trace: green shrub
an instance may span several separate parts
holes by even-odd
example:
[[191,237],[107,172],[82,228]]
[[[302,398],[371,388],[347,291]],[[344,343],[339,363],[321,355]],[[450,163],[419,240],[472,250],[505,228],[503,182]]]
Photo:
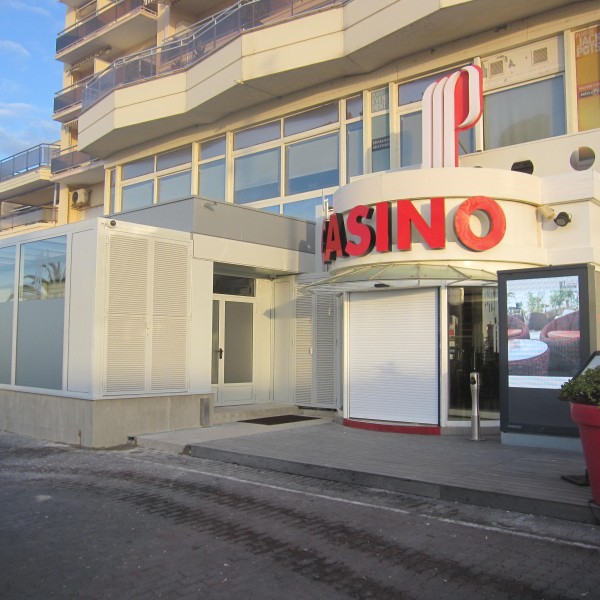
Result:
[[574,378],[562,385],[559,397],[562,400],[574,403],[596,406],[600,407],[600,366],[587,370],[582,374]]

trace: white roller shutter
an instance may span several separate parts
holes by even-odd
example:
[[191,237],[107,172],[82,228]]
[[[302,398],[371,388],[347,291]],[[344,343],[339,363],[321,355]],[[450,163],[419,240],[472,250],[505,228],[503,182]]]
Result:
[[348,344],[348,412],[349,418],[412,423],[439,424],[439,355],[438,290],[428,289],[350,294]]

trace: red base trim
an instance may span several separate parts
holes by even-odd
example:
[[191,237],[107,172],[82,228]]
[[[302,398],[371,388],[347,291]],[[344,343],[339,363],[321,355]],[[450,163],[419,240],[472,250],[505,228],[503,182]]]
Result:
[[348,427],[367,430],[383,432],[425,435],[441,435],[441,426],[400,425],[392,425],[377,423],[349,420],[351,419],[343,419],[343,425]]

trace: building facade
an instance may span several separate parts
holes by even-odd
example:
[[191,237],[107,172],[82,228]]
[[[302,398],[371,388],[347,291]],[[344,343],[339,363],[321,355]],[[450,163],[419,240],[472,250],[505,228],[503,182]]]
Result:
[[[498,271],[578,264],[600,267],[600,59],[600,11],[594,2],[545,1],[492,3],[482,0],[418,3],[401,0],[259,0],[252,2],[111,0],[61,0],[66,6],[65,29],[57,35],[56,58],[64,64],[63,89],[56,95],[54,118],[63,124],[60,144],[42,146],[36,159],[21,169],[18,156],[2,161],[0,252],[4,253],[4,306],[0,427],[86,445],[115,445],[140,432],[201,425],[202,405],[210,393],[217,406],[272,403],[338,411],[348,423],[398,425],[442,431],[467,424],[470,413],[469,372],[482,373],[482,416],[497,425],[500,413],[500,359],[505,341],[503,307],[498,306]],[[433,158],[448,131],[435,125],[427,93],[452,73],[475,68],[482,75],[481,116],[458,134],[458,167]],[[531,340],[540,341],[542,327],[530,322],[533,312],[550,321],[575,308],[533,290],[509,310],[520,315]],[[330,238],[329,254],[321,252],[322,230],[331,231],[332,216],[346,231],[351,253]],[[43,332],[44,344],[31,343],[37,331]],[[584,350],[599,346],[595,332]],[[47,372],[36,367],[52,355]]]

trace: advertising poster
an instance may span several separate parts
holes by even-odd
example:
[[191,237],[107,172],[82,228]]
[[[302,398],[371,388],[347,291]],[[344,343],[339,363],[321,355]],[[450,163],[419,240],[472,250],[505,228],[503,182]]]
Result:
[[596,25],[575,33],[575,49],[577,92],[577,100],[579,131],[584,131],[600,127],[600,25]]
[[508,371],[509,387],[545,389],[558,389],[580,369],[581,342],[580,337],[580,301],[579,278],[573,275],[530,279],[517,279],[507,281],[507,307]]

